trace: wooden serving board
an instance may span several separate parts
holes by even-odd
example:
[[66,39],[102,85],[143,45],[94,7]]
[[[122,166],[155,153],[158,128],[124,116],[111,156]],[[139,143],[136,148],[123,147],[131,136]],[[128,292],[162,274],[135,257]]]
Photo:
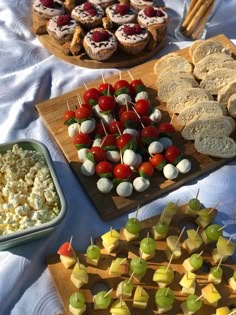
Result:
[[[177,125],[175,118],[172,121],[177,131],[173,140],[174,144],[185,152],[185,156],[191,160],[192,164],[192,170],[187,174],[178,176],[177,180],[166,180],[162,174],[157,172],[151,179],[151,185],[145,192],[141,193],[134,192],[131,197],[125,198],[117,196],[115,190],[109,194],[105,195],[99,192],[96,186],[97,179],[95,176],[89,177],[84,176],[81,172],[76,150],[72,140],[68,135],[67,128],[63,123],[62,117],[67,108],[67,101],[70,105],[70,109],[79,104],[78,103],[77,97],[85,92],[85,87],[81,87],[59,97],[36,104],[36,108],[45,125],[48,129],[64,154],[67,160],[99,213],[104,220],[109,220],[119,216],[140,206],[144,205],[161,196],[182,186],[188,182],[215,169],[228,162],[229,160],[210,157],[196,152],[193,142],[183,140],[180,134],[182,127]],[[153,60],[129,70],[134,78],[141,78],[146,86],[152,105],[162,110],[163,116],[162,121],[170,121],[171,119],[166,109],[166,104],[158,101],[155,83],[156,77],[153,71],[153,67],[156,60]],[[236,53],[236,48],[229,39],[223,35],[219,35],[214,38]],[[178,54],[185,57],[190,61],[190,57],[187,48],[178,51]],[[112,84],[119,79],[118,75],[113,75],[106,80]],[[88,88],[93,87],[97,87],[102,81],[101,79],[88,84]],[[122,74],[122,78],[130,81],[130,77],[125,70]],[[232,137],[236,138],[235,133]]]
[[[164,38],[161,42],[156,45],[154,49],[150,50],[145,50],[138,54],[134,56],[126,54],[119,50],[116,51],[109,59],[104,61],[100,61],[94,60],[89,57],[84,50],[77,56],[69,56],[64,54],[63,51],[62,46],[57,43],[50,35],[47,34],[43,35],[37,35],[37,37],[43,46],[52,54],[66,62],[79,66],[93,69],[108,68],[125,68],[135,66],[141,64],[146,61],[149,60],[156,55],[161,48],[165,45],[166,39]],[[35,33],[33,28],[32,31]]]
[[[114,250],[114,253],[108,254],[103,248],[100,236],[96,241],[97,245],[101,248],[101,257],[97,267],[87,264],[86,259],[86,254],[77,253],[79,258],[80,263],[84,264],[87,269],[89,279],[88,283],[78,290],[85,295],[87,310],[86,315],[110,315],[109,310],[94,310],[93,305],[93,295],[102,290],[108,290],[113,289],[111,294],[114,299],[116,298],[116,289],[119,282],[130,277],[128,274],[121,277],[117,277],[109,274],[109,268],[114,257],[128,257],[129,262],[131,258],[139,256],[139,244],[141,239],[146,237],[148,232],[151,232],[151,227],[157,223],[159,219],[159,215],[143,221],[141,221],[142,229],[138,239],[129,243],[125,240],[121,229],[121,237],[118,248]],[[165,254],[166,240],[156,241],[156,252],[155,257],[148,262],[148,269],[146,274],[140,283],[133,279],[135,285],[140,284],[148,293],[150,297],[147,308],[144,310],[132,307],[132,298],[124,299],[127,303],[132,314],[138,315],[149,314],[157,314],[155,303],[155,294],[158,288],[156,283],[152,279],[155,270],[161,265],[167,265],[168,261]],[[72,293],[78,291],[70,279],[73,267],[66,269],[60,261],[58,253],[47,257],[47,264],[55,284],[59,296],[64,307],[64,315],[71,314],[69,310],[69,299]],[[190,255],[184,249],[180,258],[172,261],[170,266],[174,270],[175,274],[173,282],[169,286],[174,292],[175,300],[173,309],[166,314],[170,315],[178,315],[183,314],[180,305],[187,298],[181,292],[182,287],[178,284],[185,273],[182,263]],[[236,292],[233,292],[228,284],[228,280],[236,269],[235,263],[230,257],[225,263],[221,264],[223,271],[223,276],[221,284],[214,285],[222,297],[218,303],[218,307],[223,306],[236,306]],[[210,267],[216,264],[212,263],[211,252],[215,245],[202,245],[198,252],[204,251],[203,255],[204,263],[201,269],[196,272],[196,289],[195,294],[201,296],[201,288],[209,283],[207,279]],[[179,235],[183,228],[192,228],[196,229],[197,227],[194,223],[193,218],[184,213],[185,204],[179,208],[170,225],[168,235]],[[204,304],[200,311],[194,314],[198,315],[214,313],[214,307]],[[187,238],[185,232],[181,238],[181,242]]]

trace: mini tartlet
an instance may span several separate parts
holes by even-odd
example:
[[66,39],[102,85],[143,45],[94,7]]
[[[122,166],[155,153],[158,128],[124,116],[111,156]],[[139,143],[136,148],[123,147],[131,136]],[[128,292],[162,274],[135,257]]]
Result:
[[113,27],[118,27],[121,25],[128,23],[132,23],[136,21],[137,14],[136,11],[127,4],[115,4],[108,7],[107,7],[105,11],[108,19],[113,23]]
[[102,7],[99,5],[94,5],[88,2],[85,2],[85,3],[75,7],[72,11],[71,14],[72,18],[79,22],[81,26],[82,26],[86,29],[90,29],[95,28],[101,25],[102,23],[102,19],[104,15],[104,11]]
[[76,28],[78,24],[74,19],[73,20],[69,14],[65,14],[65,15],[56,16],[50,19],[47,24],[47,31],[49,35],[61,45],[65,44],[67,42],[71,41]]
[[168,20],[168,16],[166,12],[162,9],[157,7],[149,6],[148,6],[138,12],[137,20],[140,25],[147,28],[152,25],[161,26],[162,24],[166,24]]
[[149,0],[150,1],[146,0],[130,0],[130,4],[134,9],[139,10],[140,10],[146,7],[147,6],[153,6],[154,4],[154,2]]
[[33,26],[35,31],[37,35],[45,34],[47,33],[46,26],[47,23],[52,17],[62,15],[66,12],[65,11],[63,5],[63,1],[57,0],[34,0],[33,5]]
[[117,49],[117,42],[116,38],[113,34],[113,33],[109,31],[102,28],[97,28],[90,30],[85,36],[83,41],[83,45],[86,52],[89,57],[95,60],[102,61],[109,59]]
[[115,3],[115,0],[89,0],[89,2],[95,5],[99,5],[104,9],[105,9],[109,6]]
[[119,48],[124,52],[130,55],[135,55],[139,53],[144,49],[147,44],[149,40],[149,35],[148,31],[144,28],[143,28],[138,24],[132,23],[129,23],[122,25],[116,30],[115,35],[117,37],[118,43]]

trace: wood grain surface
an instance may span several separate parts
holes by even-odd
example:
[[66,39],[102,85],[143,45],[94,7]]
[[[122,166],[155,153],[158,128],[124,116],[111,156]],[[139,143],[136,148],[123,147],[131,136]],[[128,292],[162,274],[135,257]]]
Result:
[[[87,269],[89,279],[88,283],[78,290],[85,295],[87,309],[86,315],[110,315],[109,310],[93,310],[93,295],[100,290],[108,290],[113,289],[111,296],[115,299],[116,288],[119,282],[125,279],[130,279],[128,274],[121,277],[116,277],[109,274],[109,268],[112,260],[116,257],[128,257],[129,262],[131,258],[139,256],[139,244],[143,237],[146,237],[152,226],[156,224],[159,219],[159,215],[143,221],[141,221],[142,229],[137,240],[127,243],[124,238],[123,233],[121,228],[121,239],[118,247],[112,254],[107,254],[101,244],[100,236],[95,243],[100,246],[102,254],[98,266],[94,267],[86,263],[86,255],[82,253],[78,253],[79,261],[85,265]],[[144,310],[132,307],[132,299],[125,299],[133,315],[152,314],[157,314],[155,303],[155,294],[158,287],[152,279],[154,271],[161,265],[167,265],[168,263],[165,252],[166,244],[165,240],[156,241],[156,252],[155,257],[148,262],[148,269],[146,274],[139,284],[140,284],[146,289],[150,296],[147,309]],[[70,279],[71,274],[73,267],[66,269],[60,261],[58,253],[51,256],[47,257],[47,264],[64,308],[64,315],[71,314],[68,308],[70,295],[75,292],[78,291]],[[171,266],[175,273],[174,279],[170,286],[174,293],[175,297],[174,308],[166,314],[171,315],[178,315],[183,314],[180,307],[181,303],[187,298],[181,292],[182,287],[178,284],[185,272],[182,263],[190,255],[183,249],[181,257],[171,262]],[[215,285],[222,297],[219,301],[218,306],[233,306],[236,302],[236,292],[232,291],[228,284],[228,280],[236,269],[235,263],[230,257],[227,261],[221,264],[223,271],[223,276],[221,284]],[[196,295],[201,296],[201,288],[209,283],[207,279],[209,270],[214,263],[212,263],[211,252],[215,245],[203,245],[199,251],[204,250],[203,256],[204,260],[204,264],[200,270],[196,271]],[[191,216],[184,214],[185,205],[179,207],[177,213],[174,217],[170,225],[168,235],[179,235],[184,226],[186,232],[188,228],[197,228]],[[194,314],[198,315],[209,314],[214,314],[214,308],[203,303],[201,310]],[[184,233],[181,238],[181,242],[185,240],[187,235]],[[136,286],[139,283],[134,280]]]
[[[67,102],[69,102],[71,108],[78,104],[77,96],[83,94],[86,89],[82,86],[75,90],[58,97],[36,104],[36,108],[45,125],[64,154],[71,167],[83,186],[85,191],[101,216],[105,220],[109,220],[130,211],[134,211],[138,206],[144,205],[158,198],[163,195],[184,185],[190,181],[208,173],[214,169],[219,167],[229,161],[224,159],[214,158],[197,153],[192,141],[184,141],[179,132],[183,128],[176,124],[176,119],[171,120],[177,131],[172,142],[185,152],[185,156],[191,160],[192,164],[192,171],[183,175],[179,175],[176,180],[166,180],[162,174],[157,172],[151,179],[151,185],[145,192],[141,193],[134,192],[130,198],[118,197],[114,191],[106,195],[103,194],[98,191],[96,185],[97,178],[95,176],[89,177],[84,176],[80,170],[80,164],[77,157],[77,151],[73,143],[72,139],[68,137],[67,129],[62,120],[63,114],[67,109]],[[153,67],[156,60],[154,60],[130,69],[131,74],[135,78],[141,78],[146,86],[153,106],[156,106],[163,111],[163,117],[162,121],[171,121],[170,116],[166,109],[166,104],[158,101],[155,83],[156,77],[153,71]],[[236,48],[229,39],[223,35],[219,35],[214,38],[236,53]],[[191,61],[187,48],[177,51],[178,54],[185,57]],[[114,75],[105,80],[112,84],[119,79],[119,75]],[[96,87],[102,82],[102,79],[89,83],[87,88]],[[122,78],[130,81],[130,76],[126,71],[122,71]]]

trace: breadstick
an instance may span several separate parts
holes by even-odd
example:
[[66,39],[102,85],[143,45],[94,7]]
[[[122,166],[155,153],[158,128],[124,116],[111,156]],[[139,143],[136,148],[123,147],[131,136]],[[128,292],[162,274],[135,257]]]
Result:
[[184,21],[182,25],[184,28],[185,26],[184,27],[185,22],[185,21],[189,15],[196,4],[198,0],[191,0],[189,7],[186,13],[186,15]]
[[201,18],[205,13],[211,4],[212,4],[213,0],[206,0],[201,6],[199,10],[195,15],[191,22],[189,24],[186,29],[186,35],[189,36],[191,35]]
[[182,25],[185,29],[186,28],[193,18],[197,13],[201,6],[204,2],[204,0],[197,0],[193,8],[189,14],[188,14],[186,19],[185,20]]
[[215,3],[215,1],[213,1],[211,5],[209,7],[206,12],[201,18],[194,31],[193,32],[191,37],[194,39],[199,39],[201,37],[202,33],[203,30],[208,20],[209,16],[210,15],[212,10]]

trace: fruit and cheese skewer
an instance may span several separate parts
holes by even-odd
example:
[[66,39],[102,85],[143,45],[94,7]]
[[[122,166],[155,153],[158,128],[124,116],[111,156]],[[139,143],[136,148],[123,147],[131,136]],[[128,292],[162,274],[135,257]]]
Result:
[[123,299],[121,298],[117,300],[111,305],[110,311],[111,315],[131,315],[131,313],[125,301],[121,300]]
[[192,294],[187,297],[187,299],[181,304],[181,308],[182,310],[184,315],[189,315],[194,314],[200,310],[203,304],[202,299],[201,301],[201,296],[198,297],[197,295],[193,294]]
[[231,240],[233,236],[232,236],[228,239],[224,238],[223,236],[219,236],[218,240],[216,244],[216,248],[213,249],[212,254],[212,258],[215,263],[219,262],[222,258],[222,261],[226,261],[228,258],[229,257],[233,255],[235,250],[235,243],[231,241]]
[[65,242],[65,243],[61,245],[57,252],[60,256],[60,260],[64,267],[68,269],[69,268],[75,264],[77,260],[77,256],[72,246],[72,241],[73,237],[71,237],[70,242]]
[[147,308],[148,301],[149,299],[149,295],[148,293],[142,286],[138,285],[137,284],[133,299],[133,307],[143,309]]
[[109,270],[109,274],[111,274],[115,276],[121,276],[125,274],[128,274],[129,266],[127,258],[124,258],[118,257],[114,259],[113,259],[110,266]]
[[196,283],[196,274],[190,271],[187,271],[182,278],[179,283],[182,287],[181,294],[186,295],[190,295],[195,293]]
[[219,203],[217,203],[214,207],[210,208],[208,208],[200,209],[197,213],[197,217],[195,221],[200,227],[205,228],[213,221],[217,214],[217,210],[216,208]]
[[147,261],[148,260],[152,259],[155,255],[156,247],[156,243],[154,239],[149,236],[149,231],[147,234],[147,237],[143,238],[140,243],[140,247],[139,251],[142,258]]
[[223,269],[220,266],[222,262],[222,259],[221,259],[218,264],[219,265],[211,267],[208,277],[208,282],[211,282],[215,284],[220,284],[222,280],[223,273]]
[[82,264],[79,262],[79,258],[77,258],[77,262],[74,267],[71,274],[71,280],[77,288],[79,288],[83,286],[83,285],[88,283],[88,275],[87,271],[86,266]]
[[192,254],[189,258],[185,259],[183,263],[183,267],[184,267],[186,271],[195,271],[201,268],[203,264],[203,259],[202,255],[203,251],[199,253],[200,254],[196,253]]
[[195,198],[190,199],[187,206],[185,210],[185,213],[193,217],[196,217],[201,207],[201,203],[199,199],[198,200],[199,190],[200,192],[199,188],[198,190]]
[[166,249],[165,251],[168,259],[170,259],[171,256],[172,258],[173,259],[179,259],[177,258],[181,257],[182,251],[181,252],[180,240],[185,230],[185,227],[184,227],[181,232],[179,236],[175,235],[168,236],[166,239]]
[[204,303],[211,306],[216,308],[219,300],[221,299],[221,295],[220,294],[216,288],[212,283],[210,283],[201,289],[202,294]]
[[229,279],[228,281],[230,286],[234,292],[235,290],[236,292],[236,269],[233,273],[233,274]]
[[169,225],[165,222],[163,220],[163,222],[159,220],[152,228],[152,232],[154,240],[160,240],[164,239],[167,235],[169,229]]
[[98,264],[101,253],[101,251],[100,247],[94,244],[93,241],[92,236],[91,238],[91,243],[88,247],[86,251],[86,262],[89,264],[93,264],[91,265],[97,266]]
[[[215,313],[211,315],[229,315],[231,311],[230,310],[227,306],[223,306],[218,308],[217,308]],[[233,315],[232,313],[231,315]],[[234,314],[235,315],[236,313]]]
[[138,215],[139,206],[138,209],[137,208],[135,216],[134,218],[130,218],[128,219],[124,228],[123,231],[124,236],[127,242],[129,242],[138,238],[139,234],[141,230],[141,223],[137,217]]
[[102,244],[107,251],[109,253],[110,253],[116,248],[119,246],[120,233],[111,227],[109,231],[101,236],[102,242]]
[[165,222],[169,225],[171,222],[171,221],[176,213],[178,209],[178,204],[179,200],[178,199],[175,203],[173,202],[169,202],[163,210],[161,214],[160,219],[161,222]]
[[134,288],[134,284],[133,284],[132,280],[134,273],[132,273],[129,279],[126,279],[120,282],[117,287],[116,292],[116,297],[130,297],[132,296],[132,292]]
[[109,294],[111,293],[113,289],[108,290],[110,291],[101,291],[96,294],[93,298],[94,308],[94,310],[103,310],[108,309],[112,301],[111,295]]
[[85,303],[85,299],[84,295],[80,292],[75,292],[70,296],[69,305],[69,311],[74,315],[81,315],[86,312],[86,308],[87,308]]
[[187,250],[188,253],[190,254],[196,251],[198,251],[203,243],[203,241],[201,237],[198,232],[199,230],[199,228],[197,228],[197,230],[192,229],[188,229],[187,232],[188,237],[185,240],[182,244],[182,247]]
[[133,278],[137,281],[139,282],[145,275],[147,270],[147,262],[140,256],[141,257],[136,257],[132,259],[131,260],[129,266],[129,273],[130,275],[133,274]]
[[219,237],[222,235],[223,231],[223,229],[227,226],[222,226],[218,224],[212,224],[208,226],[202,231],[201,236],[203,240],[204,243],[207,244],[213,243],[218,241]]
[[173,304],[175,299],[173,291],[168,287],[168,288],[163,287],[163,288],[158,289],[155,295],[155,301],[157,308],[157,313],[160,314],[166,313],[170,311],[173,307]]
[[174,271],[170,265],[172,261],[173,255],[172,255],[168,263],[168,265],[164,266],[159,266],[155,271],[153,275],[153,281],[156,282],[159,287],[165,287],[169,285],[173,282],[174,276]]

